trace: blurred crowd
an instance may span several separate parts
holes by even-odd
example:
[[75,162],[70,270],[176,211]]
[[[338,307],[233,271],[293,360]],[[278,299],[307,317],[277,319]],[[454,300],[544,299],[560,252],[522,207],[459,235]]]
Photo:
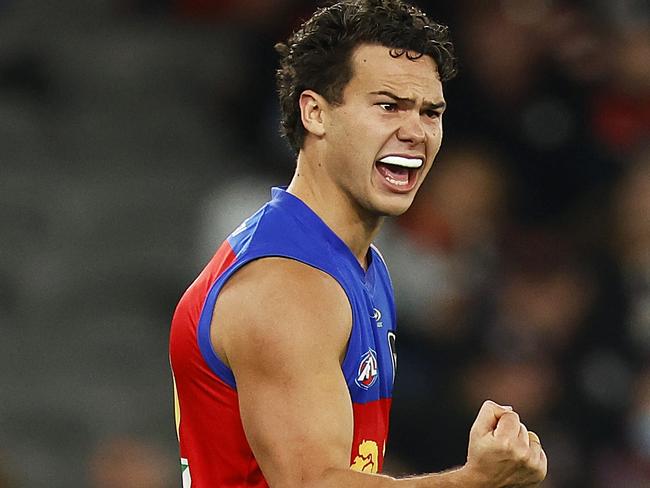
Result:
[[[392,474],[431,472],[463,463],[470,424],[484,398],[514,406],[529,429],[538,432],[549,457],[548,488],[650,487],[650,7],[642,0],[444,0],[415,1],[432,17],[449,25],[460,59],[460,75],[444,88],[449,108],[445,114],[445,142],[413,206],[405,215],[387,222],[377,244],[387,258],[396,289],[399,362],[386,469]],[[278,110],[274,94],[275,42],[286,37],[320,2],[310,0],[103,0],[96,3],[107,24],[119,26],[112,49],[120,52],[124,71],[112,80],[130,87],[146,49],[129,58],[128,32],[145,32],[148,37],[165,25],[164,42],[172,54],[158,59],[141,89],[122,109],[114,108],[123,94],[113,86],[95,102],[75,128],[115,110],[127,126],[137,108],[139,128],[157,132],[150,152],[140,141],[117,136],[73,169],[61,163],[66,188],[76,181],[97,190],[68,200],[65,207],[55,200],[68,195],[60,192],[40,195],[49,204],[74,214],[61,238],[96,239],[99,225],[111,229],[108,246],[95,259],[111,256],[110,264],[90,269],[104,274],[93,289],[139,310],[140,323],[129,314],[128,325],[118,326],[124,341],[157,337],[162,345],[176,300],[229,231],[268,198],[268,187],[289,182],[295,158],[278,135]],[[167,455],[175,440],[166,359],[145,364],[160,367],[141,381],[157,385],[155,402],[141,394],[138,409],[113,429],[104,421],[100,430],[89,425],[78,447],[84,467],[77,470],[91,488],[176,486],[175,460]],[[0,47],[0,112],[6,100],[44,100],[59,58],[18,43],[12,49]],[[0,285],[0,313],[18,324],[23,320],[20,282],[7,279]],[[72,323],[81,338],[85,330],[79,324],[101,321],[91,309],[80,315],[71,311],[82,288],[67,284],[71,291],[59,327]],[[116,356],[104,357],[92,377],[74,384],[100,395],[93,382],[117,389],[121,377],[107,372]],[[109,213],[110,203],[92,205],[98,194],[107,202],[137,173],[144,186],[133,184],[138,197],[121,202],[120,213]],[[13,482],[0,469],[0,488],[20,486],[19,478],[30,478],[0,440],[0,462],[6,460]],[[64,136],[55,131],[26,143],[32,160],[48,153]],[[147,424],[147,415],[170,416],[167,431],[151,436],[123,435],[136,425],[136,432],[149,432],[165,423]],[[11,408],[0,405],[0,433],[21,434],[9,428]],[[111,241],[120,232],[148,249],[134,255],[122,241]],[[0,1],[0,30],[19,2]],[[47,157],[33,164],[30,175],[53,172]],[[0,137],[14,134],[13,144],[20,145],[21,126],[8,129],[0,122]],[[12,234],[12,245],[20,248],[35,231]],[[12,278],[10,258],[0,262],[0,275]],[[163,62],[174,66],[175,80],[161,76]],[[36,288],[50,298],[46,305],[60,302],[60,294]],[[19,163],[1,160],[2,165],[22,175]],[[76,204],[94,207],[92,214],[73,212]],[[157,221],[155,246],[141,229],[153,229]],[[119,322],[125,315],[113,311],[104,324]],[[185,49],[178,48],[192,36],[202,39]],[[160,97],[143,102],[154,85]],[[76,235],[77,217],[89,231]],[[124,261],[139,272],[130,272],[119,266]],[[137,207],[137,216],[129,214],[130,201]],[[61,286],[53,277],[48,290]],[[156,400],[169,395],[169,406]],[[70,10],[82,3],[68,0]]]

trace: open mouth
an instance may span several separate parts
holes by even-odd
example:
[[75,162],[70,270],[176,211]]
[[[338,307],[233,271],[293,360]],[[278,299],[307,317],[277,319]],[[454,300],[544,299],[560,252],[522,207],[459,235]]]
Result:
[[398,192],[403,192],[410,191],[415,185],[417,181],[417,173],[424,163],[423,159],[418,157],[414,158],[399,156],[386,156],[377,161],[375,165],[383,180],[391,190]]

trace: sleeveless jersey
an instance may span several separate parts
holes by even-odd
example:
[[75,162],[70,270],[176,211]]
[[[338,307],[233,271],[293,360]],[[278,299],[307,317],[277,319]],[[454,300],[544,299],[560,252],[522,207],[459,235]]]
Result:
[[333,277],[346,293],[352,310],[352,327],[346,353],[341,367],[349,390],[353,408],[354,428],[350,465],[352,469],[374,473],[381,472],[387,437],[393,384],[396,366],[395,343],[395,313],[392,287],[386,266],[379,252],[372,245],[368,255],[368,270],[364,270],[345,243],[300,199],[280,188],[272,188],[272,200],[241,224],[219,248],[213,258],[181,298],[173,317],[170,338],[170,359],[174,381],[177,432],[179,439],[183,488],[244,487],[268,487],[243,431],[238,405],[237,386],[232,372],[215,353],[210,340],[210,326],[217,296],[225,283],[238,269],[255,259],[272,256],[293,259],[323,271]]

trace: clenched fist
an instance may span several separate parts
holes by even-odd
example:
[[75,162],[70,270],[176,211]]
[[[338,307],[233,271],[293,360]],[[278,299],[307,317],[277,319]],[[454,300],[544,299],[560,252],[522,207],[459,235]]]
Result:
[[465,467],[477,481],[477,485],[494,488],[509,487],[516,488],[537,486],[545,478],[547,471],[547,459],[536,434],[527,430],[524,424],[520,422],[519,415],[510,408],[501,406],[491,401],[486,401],[482,406],[470,431],[467,465]]

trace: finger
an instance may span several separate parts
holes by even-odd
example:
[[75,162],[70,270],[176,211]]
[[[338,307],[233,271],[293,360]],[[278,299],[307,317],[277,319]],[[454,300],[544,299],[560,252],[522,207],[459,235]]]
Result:
[[539,437],[533,432],[529,431],[527,436],[529,439],[529,443],[531,454],[530,459],[538,461],[541,460],[541,456],[542,450],[541,444],[539,441]]
[[520,427],[519,431],[518,436],[519,441],[523,443],[528,447],[530,446],[529,432],[526,427],[523,423],[520,423]]
[[541,442],[539,437],[536,433],[532,431],[528,431],[528,435],[530,443],[535,443],[540,445],[541,447]]
[[513,411],[509,411],[504,413],[498,421],[494,434],[497,437],[502,437],[517,438],[519,434],[520,430],[520,425],[519,415]]
[[512,410],[512,407],[500,405],[492,401],[488,400],[484,402],[479,411],[472,427],[472,431],[480,435],[484,435],[493,432],[503,414]]
[[548,460],[545,452],[543,448],[542,449],[540,444],[540,463],[541,469],[545,477],[547,472],[548,466]]
[[539,471],[541,478],[545,477],[547,470],[547,461],[545,453],[541,446],[541,443],[538,442],[539,438],[534,432],[529,432],[528,436],[530,440],[530,456],[529,458],[533,464],[533,468]]

